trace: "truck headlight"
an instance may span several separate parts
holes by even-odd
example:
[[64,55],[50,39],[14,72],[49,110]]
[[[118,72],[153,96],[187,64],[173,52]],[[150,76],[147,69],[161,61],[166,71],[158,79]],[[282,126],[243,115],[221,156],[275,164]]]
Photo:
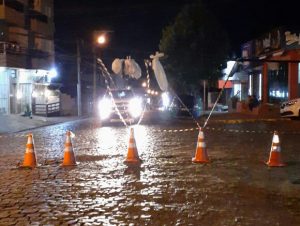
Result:
[[99,115],[100,113],[100,118],[104,120],[105,119],[107,119],[110,115],[112,111],[112,104],[111,100],[107,98],[103,98],[99,103],[98,105]]
[[135,118],[140,116],[141,115],[143,110],[142,103],[142,99],[140,98],[134,98],[130,100],[129,105],[129,112],[131,115],[131,116]]
[[163,92],[161,96],[162,98],[163,106],[165,109],[169,107],[170,103],[170,97],[168,92],[164,92],[164,94]]

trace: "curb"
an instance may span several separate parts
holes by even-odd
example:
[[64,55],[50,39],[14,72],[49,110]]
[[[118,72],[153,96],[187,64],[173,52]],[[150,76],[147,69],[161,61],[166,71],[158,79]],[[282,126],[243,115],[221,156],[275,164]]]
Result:
[[62,121],[64,122],[55,122],[43,125],[30,128],[28,128],[16,131],[10,132],[8,132],[0,133],[0,138],[4,136],[11,135],[12,135],[23,132],[30,131],[41,128],[49,126],[57,125],[70,122],[74,122],[82,120],[85,120],[91,118],[88,116],[86,117],[82,117],[77,119]]

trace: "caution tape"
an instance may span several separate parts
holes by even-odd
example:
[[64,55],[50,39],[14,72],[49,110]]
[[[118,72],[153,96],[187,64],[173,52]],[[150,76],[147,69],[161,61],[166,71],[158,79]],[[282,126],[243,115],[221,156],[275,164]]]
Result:
[[[274,130],[248,130],[230,129],[218,128],[214,127],[210,127],[206,126],[208,127],[202,128],[202,130],[221,132],[238,133],[249,133],[266,134],[273,134],[274,132]],[[188,132],[199,131],[199,128],[197,127],[193,128],[177,129],[154,129],[153,132],[172,133],[177,133]],[[299,132],[295,131],[280,131],[281,134],[300,134],[300,130]]]
[[223,119],[225,120],[219,119],[221,120],[217,119],[211,120],[215,123],[234,124],[238,124],[250,122],[270,122],[283,121],[287,121],[290,119],[284,118],[277,119],[273,118],[275,119]]
[[[205,126],[207,127],[201,129],[204,131],[221,132],[234,133],[238,133],[257,134],[273,134],[274,132],[274,130],[248,130],[232,129],[228,129],[217,127],[211,127]],[[194,128],[174,129],[155,129],[151,130],[154,132],[167,133],[179,133],[192,132],[199,131],[199,128],[197,127],[192,127]],[[17,137],[25,137],[28,135],[26,134],[7,134],[5,135],[0,135],[0,138]],[[280,134],[300,134],[300,131],[279,131]]]

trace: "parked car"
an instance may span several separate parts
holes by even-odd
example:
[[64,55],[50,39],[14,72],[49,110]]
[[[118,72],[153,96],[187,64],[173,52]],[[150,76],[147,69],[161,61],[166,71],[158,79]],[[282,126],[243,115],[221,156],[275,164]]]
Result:
[[[172,115],[176,117],[185,117],[185,116],[189,117],[192,115],[191,114],[195,117],[199,117],[202,109],[202,107],[200,104],[201,101],[200,101],[193,96],[191,95],[179,95],[180,100],[177,100],[179,99],[175,97],[169,107],[169,109]],[[181,102],[182,100],[183,104]]]
[[132,90],[128,89],[118,89],[114,90],[107,90],[102,98],[99,102],[98,106],[99,114],[101,122],[119,122],[122,120],[120,116],[127,122],[132,123],[138,120],[141,115],[143,111],[144,103],[142,97],[135,94]]
[[280,113],[281,117],[300,117],[300,98],[296,98],[298,99],[294,99],[287,101],[283,102],[280,107]]

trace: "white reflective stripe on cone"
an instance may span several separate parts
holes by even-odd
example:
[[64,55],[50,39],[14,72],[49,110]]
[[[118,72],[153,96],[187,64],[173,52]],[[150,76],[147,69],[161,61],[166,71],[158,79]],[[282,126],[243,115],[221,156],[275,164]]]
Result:
[[272,151],[278,152],[282,151],[281,150],[280,146],[273,146],[272,149]]
[[206,146],[206,144],[201,142],[200,142],[199,141],[197,147],[200,147],[205,148]]
[[136,148],[136,145],[134,143],[130,143],[129,146],[129,148]]
[[278,144],[279,142],[279,136],[278,135],[274,135],[273,137],[273,141],[271,142],[276,143]]
[[26,153],[33,153],[35,151],[31,148],[26,148]]
[[200,138],[204,139],[204,133],[199,133],[198,138],[199,140]]
[[71,143],[71,141],[70,136],[67,136],[66,141],[66,143]]
[[64,149],[64,152],[72,152],[71,148],[69,147],[68,147]]

